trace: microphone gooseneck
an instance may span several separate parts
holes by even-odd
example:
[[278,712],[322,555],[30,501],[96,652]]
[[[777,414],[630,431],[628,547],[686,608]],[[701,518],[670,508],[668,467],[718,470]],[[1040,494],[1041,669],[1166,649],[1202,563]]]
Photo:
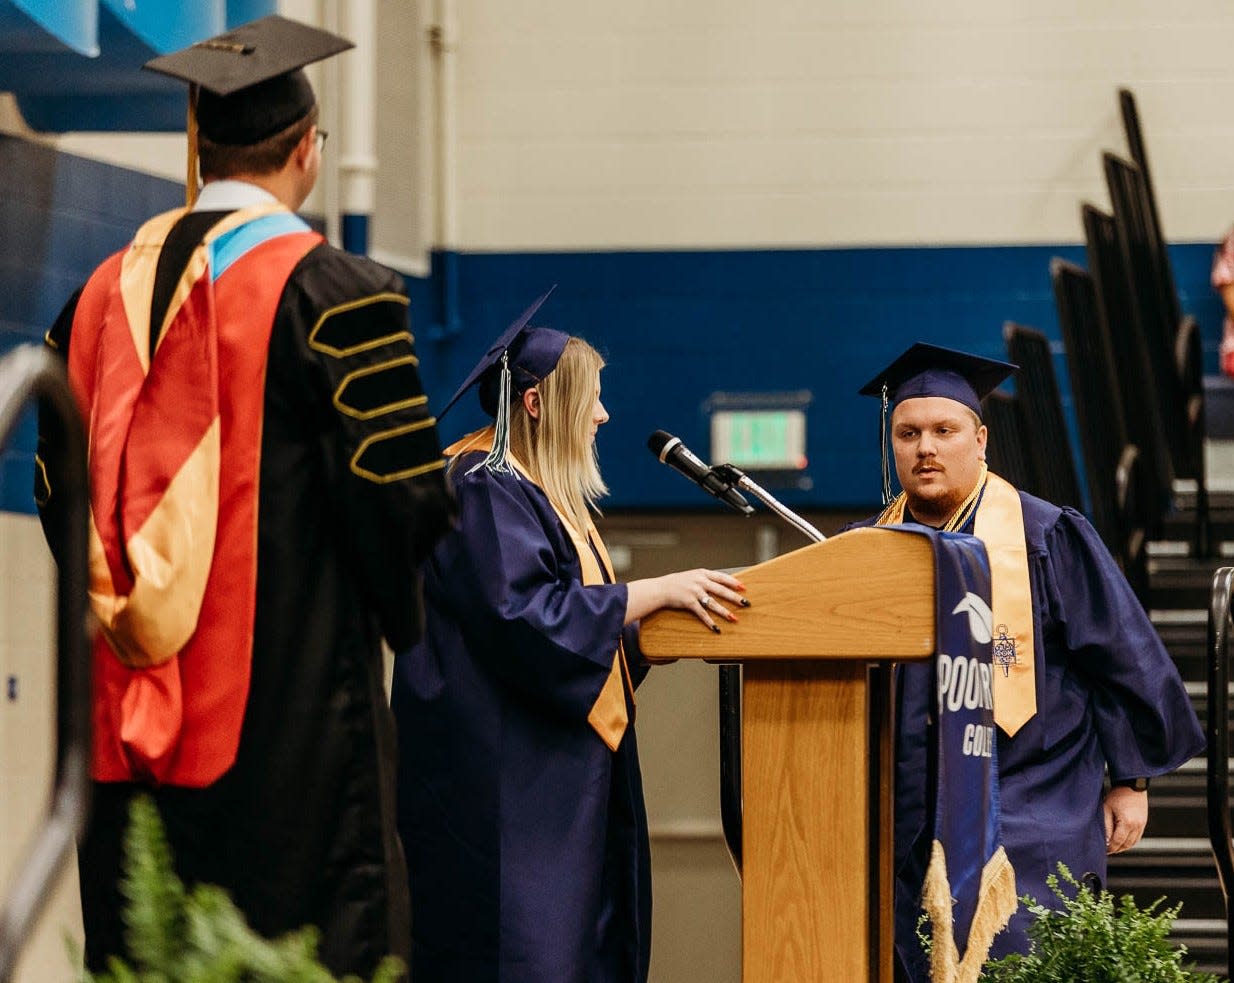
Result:
[[686,448],[680,439],[662,430],[657,430],[648,438],[648,447],[658,460],[669,466],[736,511],[747,516],[753,513],[754,509],[740,492],[736,490],[731,482],[727,481]]

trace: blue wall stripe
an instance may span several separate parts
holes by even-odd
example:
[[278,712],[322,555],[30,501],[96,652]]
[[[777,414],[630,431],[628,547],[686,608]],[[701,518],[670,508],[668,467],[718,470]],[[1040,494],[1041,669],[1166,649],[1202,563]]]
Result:
[[[810,389],[807,453],[812,490],[776,492],[786,503],[799,507],[872,506],[878,499],[878,417],[876,401],[855,396],[857,388],[913,341],[922,340],[1003,358],[1002,324],[1009,319],[1038,328],[1052,339],[1060,385],[1071,420],[1069,384],[1047,267],[1054,255],[1084,264],[1082,246],[1036,246],[597,253],[463,254],[453,257],[459,268],[459,333],[441,336],[424,328],[442,323],[436,268],[428,279],[410,281],[423,373],[432,402],[440,406],[501,329],[550,283],[560,285],[535,320],[585,337],[605,353],[609,366],[603,377],[603,397],[612,418],[598,438],[602,468],[612,492],[609,507],[711,508],[711,501],[645,451],[645,439],[655,428],[673,432],[703,457],[709,454],[709,427],[704,405],[711,393]],[[1203,330],[1209,372],[1215,370],[1221,318],[1220,303],[1207,285],[1212,245],[1196,244],[1170,247],[1184,310],[1197,316]],[[446,441],[484,420],[473,401],[465,399],[441,425]]]
[[367,255],[369,247],[369,236],[370,218],[367,214],[355,213],[347,213],[342,216],[341,227],[342,246],[345,250],[360,255]]
[[[807,453],[812,490],[776,492],[795,508],[872,506],[878,497],[877,404],[854,393],[881,365],[917,339],[1003,357],[1002,323],[1011,319],[1041,329],[1053,340],[1060,383],[1066,397],[1068,383],[1048,272],[1049,259],[1056,255],[1084,264],[1082,246],[1063,245],[769,250],[435,254],[431,275],[408,280],[423,377],[433,405],[443,404],[499,331],[550,283],[560,286],[535,320],[586,337],[607,355],[603,397],[612,418],[597,440],[612,508],[712,508],[711,500],[653,459],[644,444],[653,429],[671,430],[703,457],[709,454],[706,401],[711,393],[810,389]],[[180,185],[63,154],[27,141],[0,136],[0,351],[22,341],[38,341],[72,292],[108,253],[123,247],[143,218],[182,202]],[[1204,338],[1208,372],[1215,372],[1222,307],[1207,283],[1213,244],[1183,244],[1170,247],[1183,309],[1198,318]],[[33,427],[26,424],[0,462],[0,508],[32,512],[28,474],[34,447]],[[484,422],[477,405],[465,398],[441,424],[445,440]]]

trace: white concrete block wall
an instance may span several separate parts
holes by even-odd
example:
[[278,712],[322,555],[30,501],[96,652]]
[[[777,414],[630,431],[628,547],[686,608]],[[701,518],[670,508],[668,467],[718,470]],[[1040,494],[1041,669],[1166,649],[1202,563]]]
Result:
[[[435,93],[427,31],[449,7],[454,22],[456,235],[447,245],[465,250],[504,250],[1049,243],[1078,241],[1077,199],[1106,200],[1098,156],[1104,147],[1124,151],[1115,90],[1129,85],[1139,102],[1167,235],[1174,241],[1213,241],[1234,216],[1234,58],[1234,10],[1220,0],[1167,5],[1147,0],[920,2],[913,0],[740,0],[635,0],[620,4],[590,0],[423,0],[410,7],[385,3],[379,76],[387,88],[376,115],[381,133],[375,246],[410,265],[436,240]],[[75,135],[62,140],[64,148],[177,178],[182,173],[182,139]],[[283,0],[283,13],[313,19],[311,0]]]
[[[7,896],[10,878],[41,822],[51,788],[55,749],[54,569],[37,518],[0,513],[0,893]],[[18,966],[15,983],[57,983],[75,978],[64,943],[70,938],[80,951],[82,936],[75,861],[70,861],[58,888]]]
[[1234,213],[1229,193],[1234,131],[1228,110],[1234,91],[1234,11],[1216,0],[1171,7],[1148,2],[944,3],[684,0],[615,4],[569,0],[457,0],[459,247],[466,249],[664,248],[1050,242],[1078,241],[1077,198],[1105,201],[1099,151],[1124,148],[1115,95],[1120,84],[1133,88],[1139,102],[1167,232],[1172,239],[1214,240]]

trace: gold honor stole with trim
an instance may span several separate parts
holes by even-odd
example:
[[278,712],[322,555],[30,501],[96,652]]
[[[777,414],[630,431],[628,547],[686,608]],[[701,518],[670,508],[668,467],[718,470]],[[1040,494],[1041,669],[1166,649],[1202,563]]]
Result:
[[201,788],[218,778],[235,760],[249,685],[255,611],[257,516],[263,405],[269,339],[281,294],[294,267],[323,238],[279,204],[245,208],[222,218],[198,244],[177,283],[150,360],[151,304],[157,265],[167,236],[186,210],[163,213],[144,224],[129,247],[102,264],[85,286],[75,313],[68,362],[70,381],[88,431],[90,495],[90,602],[101,631],[94,644],[93,777],[101,781],[142,780]]
[[[630,706],[634,706],[633,683],[630,677],[622,640],[618,638],[610,671],[589,713],[588,722],[612,752],[616,751],[630,722],[626,699],[627,692],[630,697]],[[594,525],[589,522],[586,530],[581,533],[550,497],[549,502],[570,539],[580,563],[581,581],[585,586],[600,585],[615,582],[611,562],[605,546]],[[495,427],[489,426],[464,437],[445,450],[447,458],[471,451],[486,453],[492,449]],[[534,484],[526,469],[511,451],[507,458],[522,478]],[[605,564],[603,573],[599,562]]]
[[[964,528],[976,507],[974,534],[985,545],[991,569],[991,598],[993,634],[994,694],[995,722],[1011,738],[1036,713],[1034,624],[1021,500],[1015,488],[1001,477],[984,470],[974,491],[945,525],[944,532]],[[899,524],[904,521],[906,498],[903,491],[878,518],[877,525]]]

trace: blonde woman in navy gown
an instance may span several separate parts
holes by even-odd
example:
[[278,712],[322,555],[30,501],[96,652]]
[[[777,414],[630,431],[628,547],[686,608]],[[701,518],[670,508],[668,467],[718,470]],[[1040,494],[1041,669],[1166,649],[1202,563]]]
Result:
[[637,619],[663,607],[691,610],[710,631],[745,603],[738,580],[723,573],[699,570],[616,584],[606,551],[590,517],[596,501],[606,490],[597,467],[595,431],[609,418],[600,399],[601,356],[587,343],[554,330],[526,327],[543,296],[499,338],[447,406],[478,384],[481,404],[496,421],[447,449],[459,511],[458,527],[441,542],[425,568],[425,640],[397,660],[392,701],[400,732],[399,821],[408,859],[413,916],[413,980],[519,983],[633,983],[647,979],[650,948],[650,881],[648,836],[634,728],[634,690],[647,671],[637,649]]

